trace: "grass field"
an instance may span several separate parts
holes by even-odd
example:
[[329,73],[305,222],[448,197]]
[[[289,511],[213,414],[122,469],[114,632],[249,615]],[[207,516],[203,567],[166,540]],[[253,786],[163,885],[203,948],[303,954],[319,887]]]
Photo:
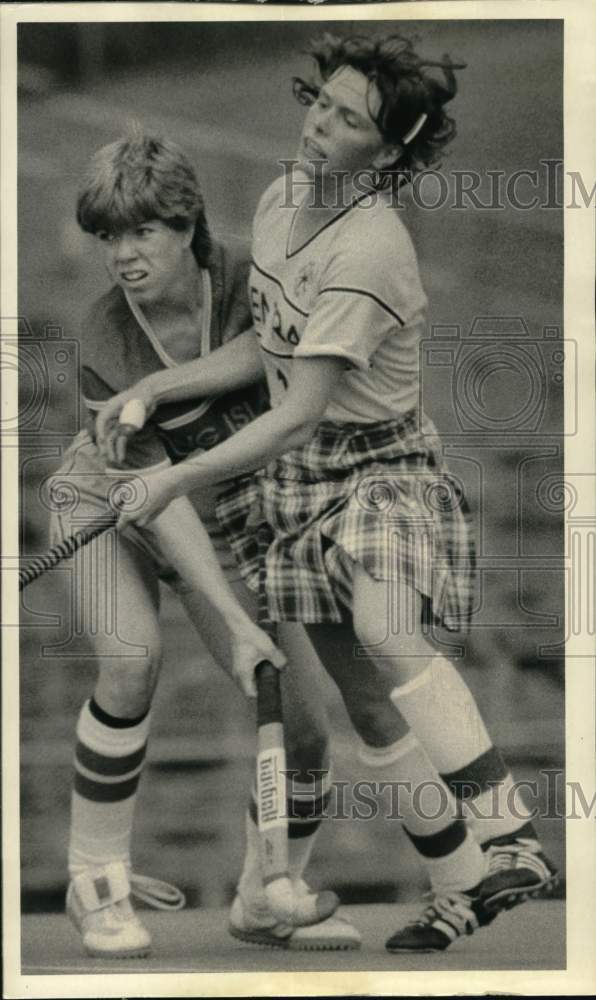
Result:
[[147,959],[125,960],[103,960],[84,956],[79,937],[63,915],[32,915],[24,917],[22,923],[22,971],[23,975],[74,974],[175,973],[206,972],[382,971],[549,970],[565,968],[565,907],[560,901],[533,902],[501,915],[492,926],[456,943],[446,954],[392,955],[384,951],[384,941],[395,930],[418,912],[416,905],[364,905],[345,907],[342,912],[358,926],[363,936],[362,949],[349,952],[296,952],[245,945],[229,936],[226,929],[227,911],[202,909],[172,914],[148,912],[142,916],[153,935],[153,955]]

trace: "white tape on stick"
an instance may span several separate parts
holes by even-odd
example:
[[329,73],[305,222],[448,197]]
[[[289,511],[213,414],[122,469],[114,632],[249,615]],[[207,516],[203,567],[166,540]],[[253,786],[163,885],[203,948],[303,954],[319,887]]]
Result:
[[120,413],[119,421],[120,425],[125,425],[136,430],[142,429],[145,423],[147,415],[145,405],[141,399],[130,399],[123,407]]

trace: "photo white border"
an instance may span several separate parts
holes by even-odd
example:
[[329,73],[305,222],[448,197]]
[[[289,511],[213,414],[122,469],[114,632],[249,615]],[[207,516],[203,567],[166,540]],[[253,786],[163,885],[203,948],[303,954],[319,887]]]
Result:
[[[303,973],[131,974],[26,976],[20,974],[20,924],[18,688],[18,629],[2,628],[3,654],[3,817],[4,997],[268,996],[369,995],[434,995],[508,993],[527,995],[588,995],[596,990],[596,856],[593,820],[567,822],[567,970],[555,971],[482,971]],[[570,204],[569,171],[577,171],[586,179],[593,178],[596,155],[593,58],[596,38],[596,6],[589,0],[479,0],[439,0],[433,3],[382,3],[367,5],[268,6],[264,4],[142,3],[84,3],[4,4],[0,7],[1,73],[1,275],[0,316],[18,317],[16,272],[17,224],[16,179],[16,24],[37,21],[265,21],[450,20],[564,19],[565,44],[565,205]],[[578,503],[587,518],[596,513],[596,414],[593,383],[594,361],[594,214],[588,207],[565,211],[565,329],[578,343],[578,434],[566,438],[565,474],[592,472]],[[595,793],[595,716],[594,637],[584,635],[571,637],[567,643],[566,732],[567,782],[579,781],[589,802]],[[18,533],[18,451],[2,448],[2,552],[13,553]],[[16,572],[4,572],[2,592],[2,622],[19,620]],[[16,412],[14,400],[2,395],[3,412]]]

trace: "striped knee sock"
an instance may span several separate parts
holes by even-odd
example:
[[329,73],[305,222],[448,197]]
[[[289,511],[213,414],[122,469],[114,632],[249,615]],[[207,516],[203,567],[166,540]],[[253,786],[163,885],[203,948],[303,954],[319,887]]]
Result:
[[392,745],[384,748],[365,747],[360,752],[360,759],[383,780],[397,783],[398,806],[404,829],[428,874],[433,889],[438,892],[464,891],[477,885],[486,873],[486,861],[478,844],[460,816],[457,802],[440,777],[429,757],[412,732]]
[[510,771],[499,750],[492,745],[487,751],[456,771],[443,774],[443,779],[461,804],[462,813],[465,817],[478,842],[484,845],[496,838],[514,835],[537,840],[536,831],[531,821],[532,814],[523,801]]
[[[302,878],[312,852],[316,838],[329,798],[331,786],[330,770],[311,770],[306,780],[299,780],[289,773],[287,779],[288,851],[289,871],[290,877],[295,880]],[[246,818],[246,852],[244,866],[240,881],[241,890],[256,902],[263,901],[263,886],[260,865],[258,823],[256,793],[254,788]]]
[[136,793],[144,759],[149,728],[149,713],[137,719],[116,718],[103,711],[92,698],[83,706],[78,720],[74,784],[72,795],[71,822],[68,862],[70,876],[74,877],[89,867],[100,866],[117,859],[130,866],[130,841]]
[[436,656],[428,668],[410,682],[393,690],[391,698],[409,724],[444,780],[459,801],[477,839],[482,843],[492,838],[523,830],[528,837],[527,827],[532,815],[518,796],[514,796],[513,779],[498,749],[494,747],[471,692],[452,664],[443,657]]

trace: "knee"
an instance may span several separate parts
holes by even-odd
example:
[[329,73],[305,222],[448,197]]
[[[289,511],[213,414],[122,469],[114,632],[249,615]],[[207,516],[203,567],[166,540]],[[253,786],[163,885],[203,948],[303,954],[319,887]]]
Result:
[[161,649],[158,641],[147,645],[147,653],[143,656],[127,658],[110,657],[105,659],[101,666],[96,691],[99,703],[112,715],[126,717],[140,715],[150,707],[161,661]]
[[383,694],[382,698],[373,696],[349,701],[344,699],[348,713],[356,731],[364,743],[374,747],[383,747],[393,743],[402,738],[408,731],[408,726],[401,714],[387,695]]
[[353,625],[354,631],[359,643],[364,647],[381,653],[388,640],[390,632],[389,623],[387,614],[380,613],[376,615],[370,614],[357,603],[354,608]]
[[[420,630],[419,622],[414,618],[408,621],[388,620],[387,616],[381,614],[377,617],[361,614],[354,617],[354,628],[357,639],[368,656],[376,660],[379,671],[386,674],[388,670],[388,664],[391,663],[391,669],[399,671],[401,665],[413,661],[427,660],[432,651]],[[407,666],[406,672],[410,674],[411,666]],[[383,660],[388,661],[383,668]]]
[[385,690],[407,683],[419,675],[428,667],[433,655],[433,650],[419,630],[412,627],[401,629],[394,634],[390,632],[387,623],[368,621],[355,623],[355,628],[358,639],[371,659],[375,664],[377,675]]

